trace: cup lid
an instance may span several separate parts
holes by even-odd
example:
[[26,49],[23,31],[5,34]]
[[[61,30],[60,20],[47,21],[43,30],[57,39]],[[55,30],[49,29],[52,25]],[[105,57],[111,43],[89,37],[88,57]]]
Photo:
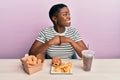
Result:
[[82,53],[82,55],[90,57],[93,57],[95,53],[93,50],[83,50]]

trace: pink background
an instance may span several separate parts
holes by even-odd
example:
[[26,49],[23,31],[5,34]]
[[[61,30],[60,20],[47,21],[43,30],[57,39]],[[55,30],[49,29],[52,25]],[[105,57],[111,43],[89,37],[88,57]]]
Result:
[[89,48],[95,51],[95,58],[120,58],[120,36],[119,38],[120,32],[120,0],[60,0],[12,0],[0,0],[0,58],[19,58],[23,57],[26,52],[27,54],[32,44],[38,35],[38,33],[41,29],[52,25],[52,24],[48,16],[48,12],[50,8],[53,4],[59,3],[63,3],[67,4],[71,12],[72,22],[73,27],[76,27],[79,31],[82,36],[83,40],[88,44],[89,44]]

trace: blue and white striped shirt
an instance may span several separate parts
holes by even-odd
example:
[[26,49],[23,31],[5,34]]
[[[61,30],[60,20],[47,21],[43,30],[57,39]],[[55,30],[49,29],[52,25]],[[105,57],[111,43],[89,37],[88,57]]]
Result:
[[[54,29],[54,27],[49,27],[47,28],[46,28],[40,32],[37,38],[37,40],[43,43],[47,42],[48,41],[54,37],[54,36],[59,35],[71,38],[73,40],[76,42],[81,40],[82,39],[80,35],[76,29],[72,27],[65,27],[65,32],[61,33],[57,33]],[[63,59],[67,58],[71,58],[71,57],[73,54],[75,52],[73,47],[68,43],[63,43],[65,44],[57,45],[52,45],[48,48],[47,52],[50,57],[59,57]]]

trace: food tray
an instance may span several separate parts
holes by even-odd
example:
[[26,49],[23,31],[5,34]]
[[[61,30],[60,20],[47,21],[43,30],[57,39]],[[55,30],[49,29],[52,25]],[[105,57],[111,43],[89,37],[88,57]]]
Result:
[[61,66],[55,67],[54,67],[51,65],[50,73],[53,74],[72,74],[72,63],[67,61],[68,62],[62,62]]

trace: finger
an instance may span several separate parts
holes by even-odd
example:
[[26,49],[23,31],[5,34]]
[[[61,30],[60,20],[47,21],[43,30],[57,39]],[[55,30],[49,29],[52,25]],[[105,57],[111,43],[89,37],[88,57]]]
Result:
[[59,36],[59,45],[61,45],[61,36]]

